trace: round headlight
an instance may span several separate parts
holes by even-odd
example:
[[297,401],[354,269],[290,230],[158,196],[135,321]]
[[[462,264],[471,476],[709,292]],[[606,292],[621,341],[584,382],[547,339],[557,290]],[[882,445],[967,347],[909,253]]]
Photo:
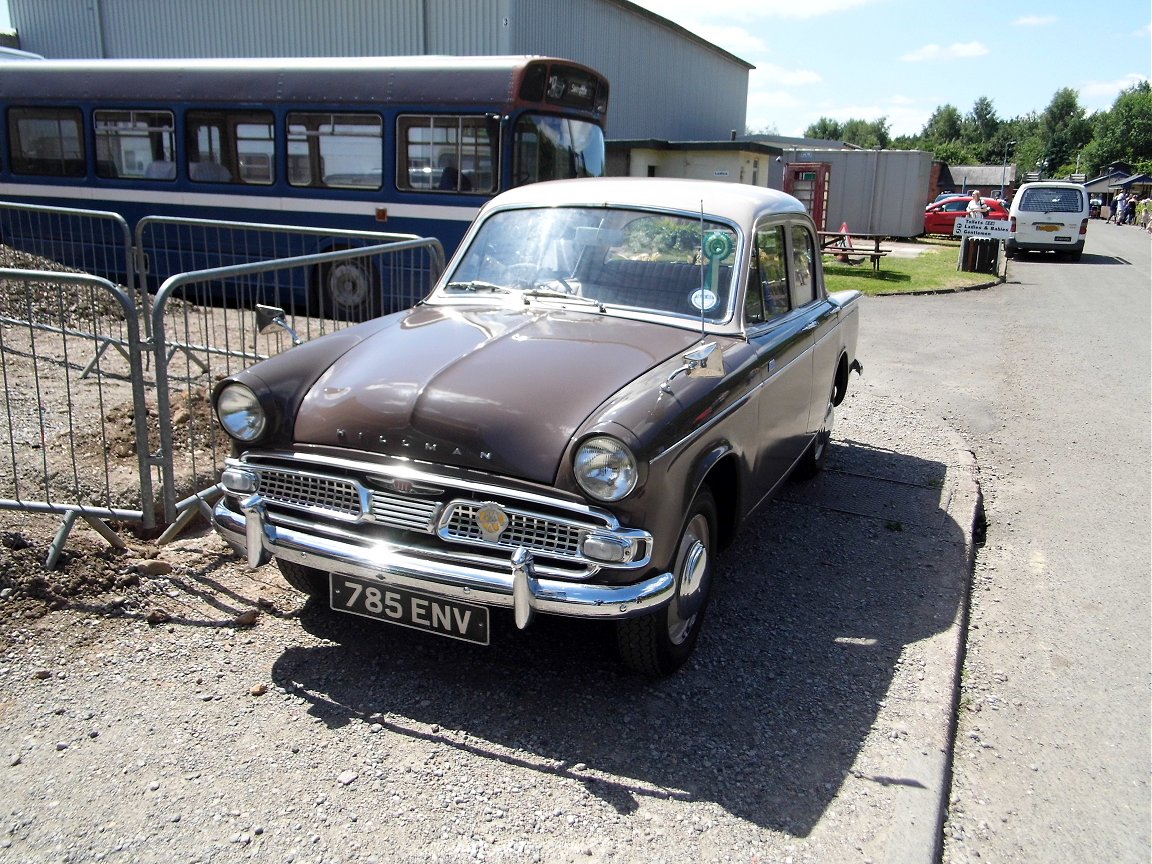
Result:
[[627,446],[615,438],[600,436],[588,439],[577,450],[574,461],[574,474],[579,485],[588,495],[600,501],[609,502],[619,501],[634,491],[638,483],[639,473],[635,458]]
[[243,384],[232,383],[223,388],[218,394],[216,402],[216,413],[219,421],[226,432],[235,439],[242,442],[251,442],[260,438],[266,428],[266,415],[253,391]]

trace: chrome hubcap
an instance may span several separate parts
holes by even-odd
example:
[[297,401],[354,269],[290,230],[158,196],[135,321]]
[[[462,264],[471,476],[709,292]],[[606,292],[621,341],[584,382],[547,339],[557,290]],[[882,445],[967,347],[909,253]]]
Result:
[[708,549],[709,529],[708,520],[701,514],[697,514],[689,524],[682,537],[679,557],[677,595],[675,601],[669,606],[668,631],[670,641],[677,645],[681,644],[689,637],[707,594],[710,575],[710,563]]

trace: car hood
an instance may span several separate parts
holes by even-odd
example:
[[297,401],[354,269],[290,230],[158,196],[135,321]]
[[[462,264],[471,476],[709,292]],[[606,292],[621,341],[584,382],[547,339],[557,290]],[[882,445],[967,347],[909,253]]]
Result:
[[569,440],[606,399],[646,371],[691,347],[700,336],[690,330],[622,319],[581,311],[530,309],[482,309],[425,306],[394,317],[389,324],[336,359],[307,391],[298,414],[293,437],[297,443],[345,447],[498,472],[542,483],[552,483]]

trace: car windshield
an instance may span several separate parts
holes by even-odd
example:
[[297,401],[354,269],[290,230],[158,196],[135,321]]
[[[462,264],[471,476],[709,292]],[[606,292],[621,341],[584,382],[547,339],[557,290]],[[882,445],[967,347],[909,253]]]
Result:
[[614,207],[562,207],[498,210],[484,222],[440,291],[444,297],[485,294],[513,296],[526,302],[580,301],[603,308],[633,309],[714,322],[727,320],[732,296],[732,272],[737,236],[731,226],[694,216]]

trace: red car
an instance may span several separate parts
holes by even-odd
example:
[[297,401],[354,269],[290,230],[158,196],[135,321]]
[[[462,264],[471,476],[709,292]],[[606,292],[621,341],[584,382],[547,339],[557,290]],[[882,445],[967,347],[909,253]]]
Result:
[[[972,200],[970,196],[956,196],[928,205],[925,209],[924,234],[935,234],[952,235],[956,219],[965,216],[968,204]],[[984,203],[990,208],[984,217],[988,219],[1009,220],[1007,209],[993,198],[983,198]]]

